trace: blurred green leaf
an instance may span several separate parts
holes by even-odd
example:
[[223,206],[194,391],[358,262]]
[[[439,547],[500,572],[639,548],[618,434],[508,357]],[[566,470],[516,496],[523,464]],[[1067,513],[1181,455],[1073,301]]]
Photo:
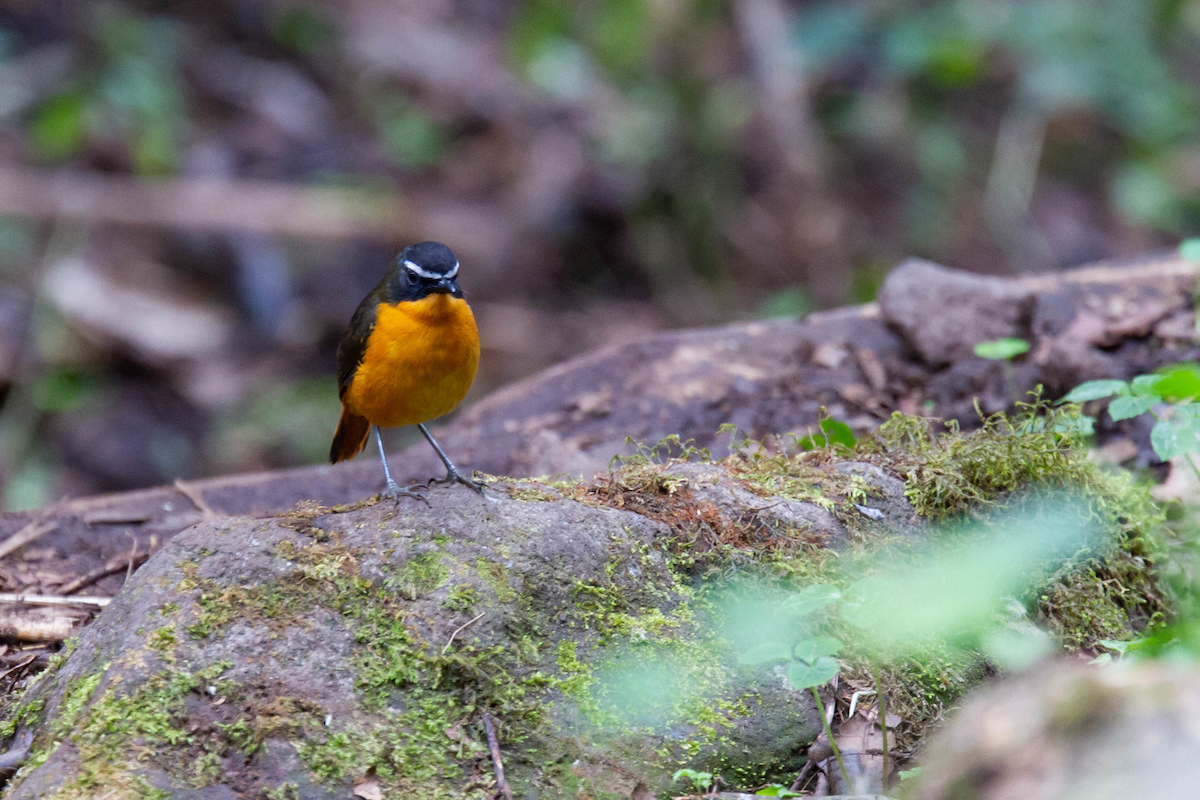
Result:
[[780,317],[801,318],[814,310],[814,306],[807,290],[800,286],[793,286],[772,293],[766,297],[760,305],[756,316],[763,319]]
[[1005,627],[985,632],[981,640],[981,649],[991,663],[1005,670],[1014,671],[1026,669],[1057,652],[1059,646],[1047,633],[1031,625],[1026,628],[1018,629]]
[[73,370],[54,370],[37,378],[31,388],[31,401],[38,410],[48,413],[62,413],[76,409],[94,399],[98,385],[95,379]]
[[996,340],[981,342],[976,345],[974,349],[975,355],[983,359],[996,360],[1009,360],[1029,351],[1030,345],[1028,341],[1018,338],[1009,337]]
[[389,158],[400,167],[415,167],[436,164],[445,153],[445,138],[440,128],[434,121],[399,97],[391,94],[382,94],[372,104],[372,110],[379,137],[384,144]]
[[1169,402],[1175,402],[1200,397],[1200,365],[1193,363],[1184,363],[1167,367],[1160,371],[1158,378],[1154,385],[1155,392]]
[[1182,241],[1179,246],[1179,254],[1183,259],[1195,262],[1200,262],[1200,238],[1189,238]]
[[1114,422],[1135,417],[1146,412],[1162,400],[1158,396],[1125,396],[1115,398],[1108,407],[1108,413]]
[[782,641],[765,641],[737,655],[739,664],[752,666],[775,661],[781,662],[791,660],[792,656],[792,648]]
[[793,662],[788,665],[787,670],[788,681],[794,689],[799,690],[821,686],[834,678],[840,670],[839,662],[832,657],[824,656],[811,663]]
[[1132,223],[1169,228],[1176,224],[1179,193],[1171,180],[1159,169],[1148,164],[1131,163],[1119,168],[1110,185],[1111,200]]
[[1164,461],[1182,455],[1200,452],[1200,414],[1189,410],[1187,405],[1175,408],[1172,417],[1156,421],[1151,430],[1150,441],[1153,449],[1158,457]]
[[801,617],[806,617],[832,604],[841,598],[841,591],[835,586],[823,584],[812,584],[798,591],[789,594],[781,603],[781,609],[785,614]]
[[1129,383],[1119,380],[1107,379],[1088,381],[1081,384],[1072,389],[1067,395],[1062,398],[1063,402],[1073,402],[1080,403],[1108,397],[1115,395],[1128,395],[1130,391]]
[[270,9],[269,25],[272,36],[280,43],[299,52],[311,55],[329,48],[337,37],[337,27],[327,15],[326,10],[317,5],[287,5]]
[[583,25],[593,45],[597,57],[606,68],[622,72],[629,72],[643,67],[649,55],[652,26],[649,16],[650,6],[648,0],[595,0],[590,6],[590,19]]
[[712,785],[713,777],[712,773],[688,769],[680,769],[674,773],[672,778],[673,782],[679,782],[681,779],[686,780],[692,785],[699,788],[706,789]]
[[1161,396],[1160,385],[1164,376],[1157,374],[1146,374],[1135,376],[1130,383],[1130,388],[1134,396],[1147,397],[1153,397],[1161,401]]
[[1065,496],[1053,495],[1030,499],[1025,507],[996,517],[988,530],[1004,530],[1004,536],[964,528],[953,543],[930,549],[924,558],[910,565],[881,564],[877,572],[851,586],[841,606],[842,617],[868,634],[866,639],[886,657],[912,652],[930,644],[947,643],[969,646],[994,627],[997,606],[1004,597],[1020,597],[1040,576],[1059,567],[1070,556],[1097,545],[1098,532],[1085,507]]
[[28,132],[36,157],[48,161],[62,161],[77,154],[87,137],[86,102],[84,95],[77,91],[69,91],[51,97],[36,110]]
[[823,657],[837,655],[843,646],[842,642],[832,636],[814,636],[805,639],[796,644],[792,651],[792,658],[801,661],[812,663]]

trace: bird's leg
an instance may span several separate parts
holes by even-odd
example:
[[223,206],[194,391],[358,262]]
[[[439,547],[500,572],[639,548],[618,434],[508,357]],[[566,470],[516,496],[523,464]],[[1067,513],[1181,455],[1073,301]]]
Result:
[[485,484],[461,475],[456,467],[442,449],[423,423],[418,423],[417,427],[434,449],[448,471],[445,478],[432,481],[439,483],[450,483],[455,482],[460,483],[478,492],[484,497]]
[[400,487],[391,474],[384,449],[379,426],[372,426],[379,452],[387,485],[386,494],[396,500],[403,496],[424,500],[426,499],[417,489],[417,484],[407,487]]

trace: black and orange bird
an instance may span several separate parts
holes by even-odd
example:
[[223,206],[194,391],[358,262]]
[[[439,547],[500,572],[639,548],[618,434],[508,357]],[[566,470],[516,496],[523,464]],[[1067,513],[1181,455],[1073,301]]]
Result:
[[462,401],[473,381],[479,360],[479,341],[476,323],[457,280],[459,261],[449,248],[437,242],[424,242],[406,247],[392,263],[381,281],[358,306],[337,351],[338,381],[342,412],[331,446],[330,461],[335,464],[361,453],[373,429],[390,495],[422,498],[415,485],[402,489],[391,476],[379,428],[416,425],[448,469],[446,477],[436,482],[459,482],[482,493],[485,485],[461,474],[423,423],[447,414]]

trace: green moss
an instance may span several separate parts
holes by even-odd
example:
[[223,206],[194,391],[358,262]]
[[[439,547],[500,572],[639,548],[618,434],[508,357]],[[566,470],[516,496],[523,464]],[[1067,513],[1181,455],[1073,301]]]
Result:
[[468,613],[472,612],[480,600],[478,590],[470,584],[456,584],[449,589],[445,598],[442,602],[442,607],[451,612]]
[[177,639],[174,626],[165,626],[154,631],[149,638],[149,647],[160,652],[164,652],[172,650],[177,643]]
[[390,574],[386,580],[387,587],[406,599],[414,600],[440,587],[449,578],[449,571],[443,562],[444,553],[434,551],[415,555]]
[[109,669],[107,664],[93,674],[73,681],[63,696],[62,705],[48,733],[52,744],[27,764],[17,778],[41,764],[68,734],[78,753],[80,766],[71,780],[57,791],[55,798],[76,798],[102,787],[123,797],[158,798],[168,796],[131,771],[134,765],[153,756],[157,765],[174,765],[175,771],[193,774],[213,762],[194,759],[186,754],[193,735],[186,729],[185,697],[217,679],[230,665],[224,662],[193,673],[172,669],[157,672],[135,688],[127,690],[120,680],[111,680],[97,693]]
[[509,584],[504,567],[500,564],[481,557],[476,559],[474,566],[475,572],[494,594],[498,602],[506,604],[517,600],[517,593]]

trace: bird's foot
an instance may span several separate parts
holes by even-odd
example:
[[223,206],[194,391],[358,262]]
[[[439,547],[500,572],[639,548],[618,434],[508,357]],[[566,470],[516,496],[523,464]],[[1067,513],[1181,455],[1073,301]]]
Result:
[[428,500],[420,490],[420,484],[414,484],[407,487],[402,487],[393,480],[389,480],[387,486],[381,497],[386,496],[398,502],[403,497],[408,497],[426,502],[428,505]]
[[479,493],[481,496],[486,498],[485,490],[486,484],[469,477],[464,476],[455,469],[450,469],[445,477],[440,479],[432,479],[430,483],[444,484],[459,483]]

